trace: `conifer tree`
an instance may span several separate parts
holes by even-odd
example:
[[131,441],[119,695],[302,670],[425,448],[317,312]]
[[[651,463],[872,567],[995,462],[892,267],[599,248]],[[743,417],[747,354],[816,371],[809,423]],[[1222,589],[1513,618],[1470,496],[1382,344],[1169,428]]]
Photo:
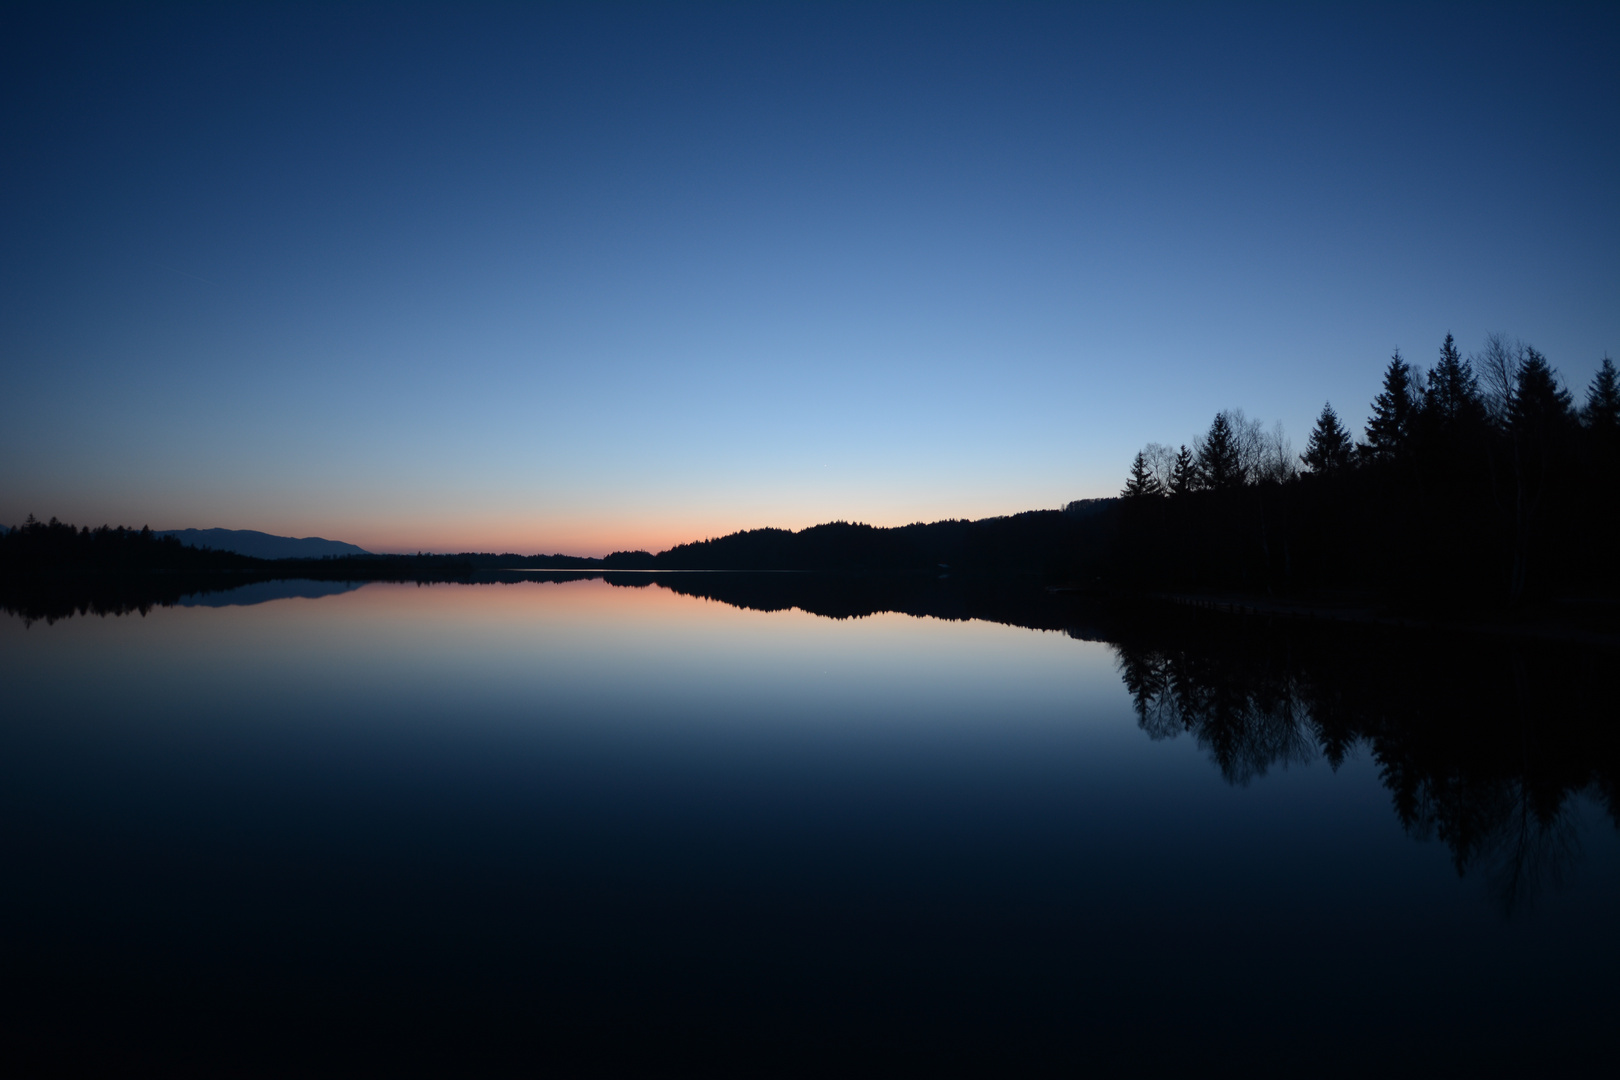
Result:
[[1191,451],[1183,443],[1175,457],[1170,476],[1169,489],[1171,495],[1185,495],[1196,487],[1197,477],[1195,460]]
[[1570,393],[1558,384],[1557,376],[1542,354],[1525,345],[1507,408],[1507,432],[1510,437],[1513,491],[1513,559],[1509,590],[1510,602],[1517,603],[1525,593],[1549,494],[1560,486],[1566,455],[1566,436],[1577,424]]
[[1385,372],[1383,390],[1373,403],[1374,412],[1367,425],[1368,447],[1374,457],[1381,460],[1390,460],[1404,453],[1409,443],[1413,406],[1413,371],[1396,349]]
[[1308,440],[1306,452],[1300,458],[1310,471],[1319,474],[1329,474],[1348,467],[1353,461],[1354,446],[1351,437],[1340,421],[1330,403],[1326,403]]
[[1620,429],[1620,384],[1613,361],[1605,355],[1600,368],[1588,390],[1587,399],[1581,418],[1586,427],[1592,430],[1611,434]]
[[1519,370],[1515,392],[1509,406],[1509,426],[1516,433],[1550,433],[1565,425],[1574,416],[1570,392],[1558,384],[1557,376],[1544,356],[1533,348],[1526,347],[1524,361]]
[[1448,333],[1440,351],[1440,360],[1430,372],[1423,399],[1423,416],[1431,427],[1442,432],[1450,432],[1484,417],[1484,406],[1477,379],[1469,362],[1463,359],[1456,348],[1453,336]]
[[1154,498],[1163,494],[1162,484],[1154,475],[1148,463],[1144,452],[1138,452],[1133,462],[1127,482],[1120,496],[1127,499],[1139,499]]
[[1208,433],[1198,442],[1197,459],[1197,472],[1201,486],[1217,491],[1240,487],[1245,483],[1246,475],[1236,433],[1227,412],[1217,413]]

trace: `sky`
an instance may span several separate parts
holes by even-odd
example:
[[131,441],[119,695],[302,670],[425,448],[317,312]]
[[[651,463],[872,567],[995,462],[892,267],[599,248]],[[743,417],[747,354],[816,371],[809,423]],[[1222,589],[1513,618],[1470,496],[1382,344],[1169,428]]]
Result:
[[0,524],[39,518],[328,536],[375,550],[565,552],[658,549],[747,527],[990,517],[1116,493],[1137,448],[1191,441],[1221,408],[1283,423],[1298,450],[1326,400],[1359,429],[1392,350],[1429,365],[1448,331],[1470,352],[1499,331],[1544,351],[1579,399],[1602,357],[1620,349],[1620,7],[1287,5],[597,4],[7,6],[0,18]]

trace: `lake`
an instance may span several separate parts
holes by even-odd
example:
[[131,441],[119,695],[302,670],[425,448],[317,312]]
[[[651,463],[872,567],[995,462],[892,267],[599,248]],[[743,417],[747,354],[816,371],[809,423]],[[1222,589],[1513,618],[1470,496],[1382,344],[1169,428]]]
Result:
[[1024,586],[688,574],[452,583],[265,582],[126,614],[0,619],[0,814],[6,1043],[40,1073],[90,1067],[215,1075],[645,1075],[940,1071],[1159,1073],[1571,1072],[1613,1057],[1620,948],[1620,762],[1612,652],[1567,645],[1096,604]]

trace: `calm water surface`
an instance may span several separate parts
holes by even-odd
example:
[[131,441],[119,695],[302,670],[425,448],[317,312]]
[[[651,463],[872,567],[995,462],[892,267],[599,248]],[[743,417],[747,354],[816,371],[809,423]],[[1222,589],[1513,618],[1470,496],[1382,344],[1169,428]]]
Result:
[[[33,621],[0,615],[0,786],[7,1042],[40,1073],[108,1063],[210,1073],[645,1074],[932,1070],[951,1065],[1060,1072],[1091,1064],[1128,1072],[1566,1071],[1614,1053],[1620,902],[1612,734],[1590,730],[1607,699],[1607,657],[1557,667],[1479,649],[1508,691],[1465,671],[1424,683],[1422,644],[1321,645],[1322,667],[1242,663],[1137,629],[1104,640],[989,621],[750,610],[656,586],[622,587],[597,580],[470,585],[260,586],[130,616]],[[1300,632],[1288,628],[1264,648],[1295,649]],[[1356,719],[1333,730],[1334,701]]]

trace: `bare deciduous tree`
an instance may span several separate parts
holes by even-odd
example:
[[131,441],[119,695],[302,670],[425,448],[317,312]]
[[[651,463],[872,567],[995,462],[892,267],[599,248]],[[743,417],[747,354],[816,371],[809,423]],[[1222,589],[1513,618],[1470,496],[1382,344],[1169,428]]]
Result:
[[1505,335],[1493,332],[1487,335],[1482,351],[1470,361],[1478,374],[1488,415],[1497,425],[1506,426],[1523,362],[1523,346]]
[[1170,491],[1171,487],[1177,453],[1175,449],[1169,446],[1154,442],[1146,445],[1142,452],[1145,461],[1153,477],[1164,491]]
[[1227,410],[1226,415],[1233,432],[1242,474],[1247,483],[1257,482],[1264,477],[1268,455],[1267,439],[1261,419],[1247,417],[1242,409]]
[[1281,421],[1277,421],[1271,431],[1262,436],[1261,462],[1255,475],[1257,480],[1284,483],[1298,475],[1292,446]]

